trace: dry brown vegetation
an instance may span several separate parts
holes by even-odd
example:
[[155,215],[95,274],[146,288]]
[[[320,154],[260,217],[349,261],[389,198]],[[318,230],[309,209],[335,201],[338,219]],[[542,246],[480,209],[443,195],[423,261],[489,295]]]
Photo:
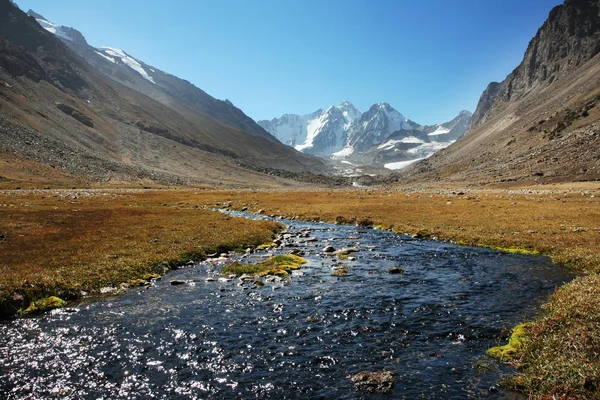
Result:
[[531,338],[515,362],[521,366],[520,374],[508,383],[535,398],[597,398],[600,385],[600,361],[598,349],[600,345],[600,282],[597,274],[600,270],[600,183],[575,184],[573,191],[564,186],[552,186],[546,191],[524,189],[512,190],[417,190],[261,191],[223,191],[198,189],[139,191],[17,191],[0,193],[0,283],[4,300],[16,292],[28,294],[32,298],[55,294],[77,296],[80,290],[91,290],[136,278],[152,272],[161,272],[173,263],[201,257],[204,252],[269,241],[276,227],[274,223],[233,219],[204,209],[232,202],[232,207],[304,219],[369,224],[399,232],[454,241],[463,244],[536,252],[551,256],[557,263],[586,273],[560,289],[546,306],[547,312],[530,326]]
[[201,259],[206,253],[228,250],[247,245],[257,245],[271,240],[278,226],[275,222],[262,222],[231,218],[223,214],[199,209],[196,195],[190,191],[185,193],[156,191],[146,192],[125,192],[59,191],[53,190],[26,194],[17,192],[0,195],[0,302],[5,303],[16,294],[24,297],[28,301],[51,295],[67,298],[78,298],[82,291],[93,292],[104,286],[110,286],[156,273],[160,274],[179,263]]
[[233,200],[236,207],[249,206],[251,210],[262,208],[266,213],[306,219],[357,223],[370,220],[379,227],[426,237],[435,237],[464,244],[507,249],[513,251],[539,252],[550,256],[560,265],[580,271],[585,274],[559,289],[545,306],[546,313],[527,327],[531,335],[511,362],[519,366],[519,374],[506,380],[507,385],[523,392],[531,398],[546,399],[600,399],[600,240],[600,183],[572,184],[579,190],[569,190],[565,185],[553,186],[548,191],[540,192],[526,189],[455,192],[442,190],[413,192],[370,190],[304,192],[210,193],[207,198]]

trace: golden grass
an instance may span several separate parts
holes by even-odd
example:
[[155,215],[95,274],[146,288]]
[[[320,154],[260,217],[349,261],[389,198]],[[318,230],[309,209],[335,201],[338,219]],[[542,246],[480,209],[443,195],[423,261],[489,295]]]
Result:
[[599,398],[600,376],[600,274],[600,185],[586,184],[585,190],[538,193],[516,193],[503,190],[466,192],[463,196],[444,191],[416,192],[383,190],[279,191],[158,190],[149,192],[105,191],[90,197],[54,197],[53,191],[25,194],[0,194],[0,276],[0,292],[4,300],[16,292],[24,293],[33,299],[50,295],[77,295],[80,290],[91,290],[141,277],[148,273],[161,273],[176,262],[199,257],[206,252],[250,244],[255,245],[270,242],[276,225],[272,223],[239,220],[197,208],[221,205],[231,201],[234,208],[248,207],[251,212],[263,209],[265,213],[305,219],[344,223],[353,223],[460,243],[519,252],[550,255],[556,263],[590,274],[578,278],[558,290],[546,307],[547,313],[528,327],[529,339],[514,356],[521,367],[520,373],[508,383],[533,398]]
[[0,195],[0,302],[4,303],[18,293],[28,301],[54,295],[67,299],[78,298],[82,291],[93,292],[104,286],[113,286],[154,273],[161,274],[178,263],[201,259],[206,253],[226,251],[241,246],[256,245],[270,241],[278,227],[275,222],[245,220],[198,208],[197,197],[193,192],[175,192],[157,191],[141,193],[108,193],[48,191],[29,194]]
[[573,191],[565,190],[542,193],[518,193],[502,190],[474,191],[462,195],[431,191],[411,192],[376,190],[330,191],[305,192],[209,193],[207,199],[211,201],[225,198],[232,201],[234,207],[246,206],[264,209],[266,214],[274,214],[305,219],[344,223],[371,221],[378,228],[392,229],[397,232],[454,241],[461,244],[501,249],[512,252],[550,255],[557,264],[580,271],[586,274],[559,289],[546,306],[546,314],[527,326],[530,336],[511,348],[510,358],[516,359],[513,363],[520,366],[519,374],[507,381],[508,385],[535,399],[600,399],[600,274],[600,184],[588,184],[583,190]]

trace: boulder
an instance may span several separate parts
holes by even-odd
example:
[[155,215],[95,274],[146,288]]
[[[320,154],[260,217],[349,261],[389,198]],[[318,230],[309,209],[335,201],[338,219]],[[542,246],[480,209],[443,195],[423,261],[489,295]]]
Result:
[[394,390],[394,377],[393,373],[389,371],[373,372],[362,371],[354,375],[350,378],[355,387],[360,391],[369,393],[386,394],[392,393]]

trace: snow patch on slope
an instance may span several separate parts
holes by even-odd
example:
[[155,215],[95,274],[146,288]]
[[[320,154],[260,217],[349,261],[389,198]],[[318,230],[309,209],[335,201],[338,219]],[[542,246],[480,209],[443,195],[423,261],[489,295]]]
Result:
[[36,20],[42,27],[43,28],[49,32],[64,39],[69,41],[73,41],[73,38],[69,36],[63,26],[55,24],[44,19],[38,18],[36,18]]
[[384,167],[391,170],[399,170],[404,168],[414,163],[423,159],[424,158],[417,158],[419,159],[415,159],[406,161],[395,162],[384,164]]
[[354,151],[353,147],[349,146],[345,147],[341,150],[332,154],[331,157],[334,159],[344,158],[349,156],[354,153]]
[[116,60],[113,58],[108,56],[103,53],[96,51],[94,52],[99,55],[112,63],[116,63]]
[[120,59],[122,62],[137,72],[144,78],[153,83],[155,83],[154,79],[148,73],[142,66],[139,61],[125,53],[123,50],[118,49],[104,46],[100,48],[102,51],[110,56]]
[[428,136],[434,136],[446,134],[450,132],[450,129],[444,127],[440,125],[435,131],[428,134]]
[[392,139],[378,146],[378,149],[390,149],[394,148],[396,144],[402,143],[407,144],[421,144],[425,143],[424,141],[413,136],[410,136],[397,140]]

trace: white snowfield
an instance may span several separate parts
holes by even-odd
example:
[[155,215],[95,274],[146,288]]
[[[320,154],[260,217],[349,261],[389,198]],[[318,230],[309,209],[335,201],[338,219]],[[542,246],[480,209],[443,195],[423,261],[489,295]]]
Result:
[[413,136],[408,136],[408,137],[400,139],[401,140],[394,140],[394,139],[386,141],[386,142],[378,146],[378,149],[387,150],[392,149],[394,148],[396,144],[402,143],[407,144],[421,144],[425,143],[424,141]]
[[113,63],[116,63],[116,60],[113,58],[108,56],[101,52],[95,51],[95,53],[109,61]]
[[395,162],[384,164],[384,167],[391,170],[399,170],[404,168],[414,163],[423,159],[425,158],[417,158],[419,159],[415,159],[406,161]]
[[[283,143],[293,146],[297,150],[306,152],[310,150],[321,155],[328,155],[342,151],[346,141],[346,132],[355,120],[361,116],[361,112],[347,101],[343,101],[339,106],[331,106],[325,110],[319,110],[313,113],[305,115],[286,114],[270,121],[257,121],[261,126]],[[321,143],[321,147],[315,148],[317,142]]]
[[119,49],[104,46],[99,48],[100,50],[112,57],[120,59],[122,62],[137,72],[143,77],[149,81],[155,83],[154,79],[149,74],[142,66],[139,61],[125,53],[124,51]]
[[72,39],[66,32],[66,31],[63,26],[55,24],[46,20],[38,18],[36,18],[36,20],[43,28],[51,33],[64,39],[69,41],[73,41],[73,37]]
[[[139,73],[142,77],[155,84],[153,77],[144,69],[139,61],[125,53],[124,51],[116,48],[106,47],[101,47],[94,52],[108,61],[116,64],[118,59],[133,70]],[[36,21],[47,31],[61,38],[72,42],[74,39],[67,34],[69,28],[56,24],[41,18],[36,18]]]
[[438,126],[438,127],[435,131],[428,134],[428,136],[434,136],[446,134],[450,132],[450,129],[445,128],[442,126]]

